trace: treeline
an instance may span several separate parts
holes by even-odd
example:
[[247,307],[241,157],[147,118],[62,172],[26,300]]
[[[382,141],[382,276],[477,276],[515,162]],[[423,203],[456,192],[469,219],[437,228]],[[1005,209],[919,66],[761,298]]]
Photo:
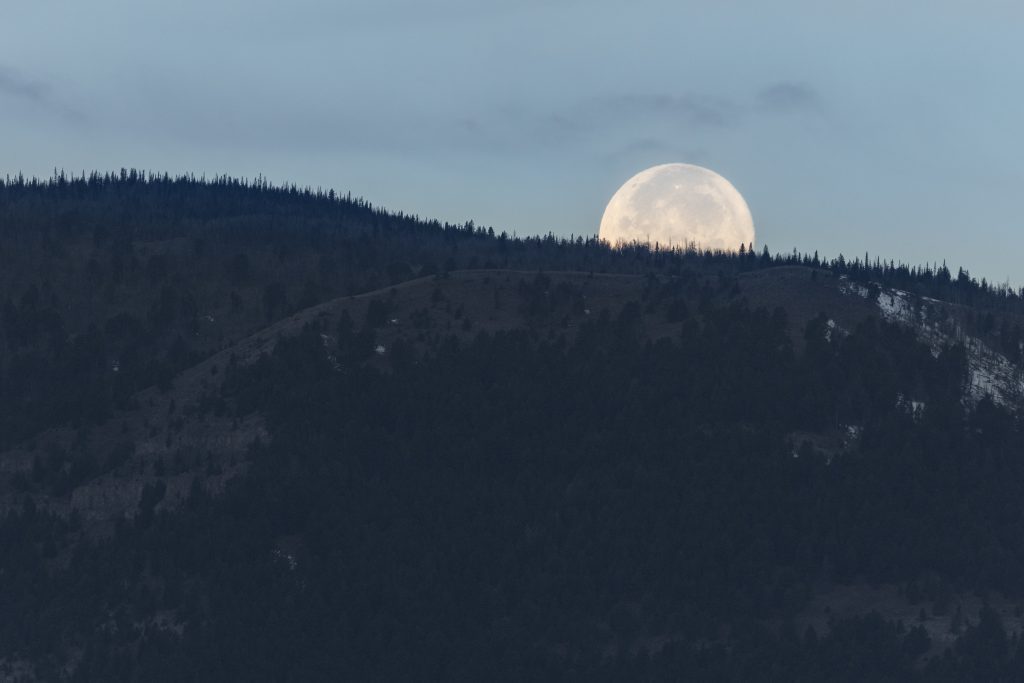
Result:
[[[268,218],[277,219],[274,227],[287,233],[292,219],[316,219],[317,225],[289,235],[296,239],[321,239],[323,230],[337,232],[438,233],[460,241],[470,238],[495,238],[500,244],[499,254],[530,249],[548,252],[531,256],[542,261],[532,265],[552,269],[586,261],[578,257],[585,252],[595,261],[595,252],[605,256],[588,265],[594,269],[614,271],[677,267],[682,263],[702,262],[742,269],[788,265],[822,268],[859,280],[875,280],[886,286],[920,290],[930,296],[981,307],[1021,310],[1024,289],[973,278],[966,269],[959,268],[954,278],[945,263],[918,266],[865,256],[848,258],[841,254],[831,259],[796,252],[771,254],[765,245],[759,255],[739,244],[739,253],[673,248],[634,244],[609,258],[609,246],[592,236],[556,237],[553,233],[537,236],[517,236],[469,221],[459,225],[377,208],[365,200],[322,188],[300,187],[293,184],[274,185],[261,176],[251,180],[226,176],[171,175],[128,169],[115,173],[68,174],[56,168],[51,179],[27,178],[21,175],[0,179],[0,230],[37,229],[73,231],[118,228],[129,230],[136,239],[162,239],[191,232],[188,221],[234,217],[240,220],[227,232],[237,238],[260,235]],[[479,258],[474,265],[458,260],[457,268],[481,266]],[[565,250],[572,248],[574,258],[566,258]]]

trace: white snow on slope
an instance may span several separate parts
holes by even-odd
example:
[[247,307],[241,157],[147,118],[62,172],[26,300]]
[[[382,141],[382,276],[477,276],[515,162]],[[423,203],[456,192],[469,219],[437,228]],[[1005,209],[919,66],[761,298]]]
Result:
[[844,328],[838,325],[834,319],[828,319],[826,323],[825,337],[827,341],[831,342],[833,338],[833,334],[838,334],[842,337],[848,336],[849,332]]
[[868,288],[858,283],[851,282],[846,275],[841,275],[839,284],[841,291],[846,294],[854,294],[866,299],[869,295],[869,291]]
[[[1002,354],[992,349],[980,339],[966,334],[958,323],[946,314],[942,307],[942,302],[926,297],[917,297],[899,289],[881,289],[876,303],[882,316],[887,321],[905,325],[915,330],[919,339],[930,346],[933,355],[937,357],[943,348],[956,342],[963,343],[967,354],[968,366],[968,377],[967,398],[972,402],[977,402],[986,395],[990,395],[995,402],[1005,406],[1020,406],[1024,398],[1024,373],[1018,369]],[[871,295],[869,288],[849,281],[845,276],[841,276],[839,286],[842,293],[867,298]]]

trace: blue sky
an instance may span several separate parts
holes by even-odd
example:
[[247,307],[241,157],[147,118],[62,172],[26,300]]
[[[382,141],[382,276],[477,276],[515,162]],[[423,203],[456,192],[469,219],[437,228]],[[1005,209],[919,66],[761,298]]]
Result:
[[348,191],[388,208],[451,221],[468,220],[521,233],[595,234],[605,204],[621,183],[644,167],[674,161],[702,164],[726,176],[748,200],[761,243],[774,250],[876,255],[914,263],[947,261],[993,281],[1024,284],[1024,224],[1018,199],[1024,180],[1024,40],[1024,8],[1012,2],[856,2],[841,8],[821,2],[606,2],[602,0],[378,0],[206,1],[36,0],[30,3],[4,3],[0,25],[0,173],[105,170],[129,166],[160,171],[255,176]]

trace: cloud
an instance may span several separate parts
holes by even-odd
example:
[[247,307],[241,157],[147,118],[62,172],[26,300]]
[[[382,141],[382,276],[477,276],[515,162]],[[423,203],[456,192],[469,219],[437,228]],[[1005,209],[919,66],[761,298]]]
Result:
[[41,83],[25,80],[8,68],[0,66],[0,93],[10,96],[29,100],[38,103],[44,102],[47,98],[48,89],[46,85]]
[[822,99],[818,91],[806,83],[786,82],[779,82],[760,90],[757,94],[756,99],[759,106],[764,109],[779,112],[788,113],[802,111],[820,111],[822,104]]
[[601,157],[606,160],[618,162],[639,159],[653,160],[660,159],[671,159],[692,162],[706,161],[708,154],[707,149],[697,146],[687,146],[657,137],[642,137],[627,141]]
[[0,65],[0,97],[6,97],[25,101],[35,106],[47,109],[65,118],[73,120],[81,120],[85,117],[77,110],[61,102],[52,96],[52,89],[49,84],[25,78],[11,68]]
[[605,99],[599,103],[609,113],[621,116],[651,116],[666,117],[690,125],[712,127],[725,127],[733,124],[740,113],[740,107],[728,99],[690,93],[678,95],[661,94],[621,95]]
[[680,94],[653,93],[645,94],[623,94],[593,99],[582,104],[573,110],[570,118],[602,126],[613,126],[655,120],[684,125],[691,128],[722,129],[734,128],[760,113],[766,112],[794,114],[806,111],[821,111],[823,107],[822,97],[814,87],[804,83],[784,81],[769,85],[747,96],[737,99],[704,93],[685,92]]
[[509,103],[455,118],[449,134],[431,136],[432,142],[494,152],[542,148],[548,150],[570,146],[612,146],[607,158],[656,155],[691,158],[707,156],[704,146],[680,144],[679,137],[731,131],[767,114],[793,115],[822,109],[822,98],[812,86],[800,82],[780,81],[736,98],[692,91],[677,93],[619,93],[585,97],[561,108],[539,111],[519,103]]

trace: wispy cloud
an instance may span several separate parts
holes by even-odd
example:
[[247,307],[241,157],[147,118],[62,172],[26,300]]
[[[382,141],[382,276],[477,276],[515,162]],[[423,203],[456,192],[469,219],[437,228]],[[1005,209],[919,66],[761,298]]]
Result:
[[707,151],[704,147],[682,145],[677,142],[655,137],[644,137],[630,140],[603,155],[603,159],[613,161],[631,160],[638,158],[663,158],[684,159],[691,162],[698,162],[706,159],[708,155]]
[[600,100],[597,104],[611,114],[619,116],[658,116],[677,120],[682,123],[695,126],[724,127],[733,124],[739,115],[741,108],[729,99],[692,93],[675,95],[667,94],[634,94],[614,96]]
[[511,103],[453,118],[443,133],[430,135],[423,145],[442,144],[448,149],[461,148],[502,152],[564,148],[568,146],[611,145],[608,158],[661,154],[693,158],[706,156],[704,135],[729,132],[764,116],[785,116],[824,110],[824,99],[812,85],[794,81],[780,81],[749,90],[747,96],[733,97],[695,91],[672,93],[624,93],[597,95],[579,99],[565,107],[540,112],[520,103]]
[[67,119],[79,121],[85,118],[81,112],[54,97],[52,93],[52,87],[47,83],[27,78],[11,68],[0,65],[0,97],[4,97],[24,101],[57,114]]
[[763,112],[793,114],[805,111],[822,111],[824,99],[813,86],[805,83],[783,81],[774,83],[754,92],[750,96],[738,99],[705,93],[687,92],[676,94],[659,93],[641,94],[622,94],[594,99],[577,106],[567,117],[575,121],[585,121],[591,125],[615,126],[625,123],[655,119],[696,129],[728,129],[739,125]]
[[822,104],[822,98],[816,89],[806,83],[788,82],[780,82],[771,85],[757,92],[756,101],[760,107],[768,110],[786,113],[801,111],[820,111]]
[[0,93],[10,96],[29,100],[40,104],[46,100],[48,88],[44,84],[24,79],[7,67],[0,66]]
[[[799,114],[802,110],[823,107],[823,99],[812,86],[783,81],[731,96],[697,91],[592,94],[546,108],[522,101],[506,101],[443,116],[407,108],[385,116],[337,108],[309,109],[283,116],[273,110],[259,111],[236,120],[222,118],[219,107],[202,106],[203,98],[191,98],[189,107],[177,109],[161,128],[167,135],[195,142],[243,147],[267,145],[269,140],[289,149],[332,149],[397,154],[447,155],[465,157],[481,154],[508,156],[543,153],[562,154],[589,150],[610,158],[653,156],[699,159],[706,157],[717,136],[728,135],[757,120]],[[47,85],[14,78],[6,70],[0,88],[47,106],[56,104]],[[169,116],[164,110],[157,118]]]

